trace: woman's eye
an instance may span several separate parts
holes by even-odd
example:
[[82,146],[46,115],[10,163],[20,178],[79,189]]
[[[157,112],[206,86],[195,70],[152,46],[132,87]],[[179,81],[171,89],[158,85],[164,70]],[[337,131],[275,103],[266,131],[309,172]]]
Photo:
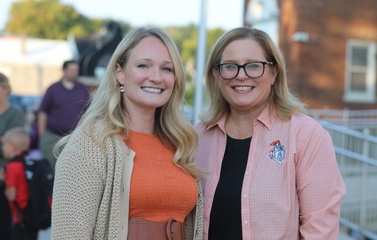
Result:
[[169,67],[165,67],[163,68],[162,69],[162,70],[170,72],[173,72],[173,69]]
[[259,63],[250,63],[245,66],[249,69],[257,69],[261,67],[264,67]]
[[226,70],[236,70],[237,69],[237,65],[233,64],[225,64],[223,65]]
[[141,68],[147,68],[149,67],[145,64],[140,64],[136,67]]

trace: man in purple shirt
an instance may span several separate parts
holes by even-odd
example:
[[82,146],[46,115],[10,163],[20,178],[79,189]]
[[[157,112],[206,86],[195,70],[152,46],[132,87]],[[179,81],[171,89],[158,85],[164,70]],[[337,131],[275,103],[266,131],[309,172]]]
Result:
[[63,62],[63,76],[61,80],[51,85],[47,90],[39,108],[38,119],[38,129],[40,137],[39,142],[39,147],[44,158],[48,159],[53,169],[55,168],[56,159],[52,152],[53,147],[60,138],[74,130],[81,116],[85,110],[90,95],[87,87],[77,81],[79,72],[79,63],[73,60]]

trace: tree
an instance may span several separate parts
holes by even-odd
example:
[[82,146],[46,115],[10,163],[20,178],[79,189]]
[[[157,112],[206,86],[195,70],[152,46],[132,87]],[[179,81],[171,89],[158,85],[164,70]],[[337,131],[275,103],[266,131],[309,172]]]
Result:
[[[67,39],[68,35],[73,35],[78,38],[85,37],[100,32],[102,27],[106,26],[109,21],[115,21],[111,19],[91,19],[76,11],[74,7],[70,5],[64,5],[58,0],[26,0],[13,3],[10,12],[10,16],[6,24],[5,32],[16,34],[21,34],[37,38],[58,39]],[[194,95],[194,83],[193,79],[195,76],[195,63],[197,52],[198,26],[192,23],[182,26],[170,26],[164,27],[165,31],[170,35],[177,45],[183,60],[186,71],[187,89],[185,98],[188,104],[192,104]],[[206,48],[208,53],[210,49],[218,38],[224,33],[223,29],[215,28],[217,29],[209,29],[207,33],[207,44]],[[132,27],[129,23],[117,21],[125,35]],[[154,26],[145,26],[149,28]]]
[[81,37],[89,35],[98,31],[104,23],[99,19],[91,19],[77,12],[73,6],[60,4],[60,0],[25,0],[25,1],[13,3],[10,12],[10,17],[6,24],[6,32],[17,34],[23,34],[37,38],[60,39],[66,39],[69,34],[73,34],[77,37]]
[[[177,45],[180,51],[181,56],[185,66],[186,74],[186,92],[185,99],[188,105],[192,105],[193,103],[195,91],[195,83],[193,80],[196,74],[196,64],[198,33],[198,28],[195,24],[190,24],[186,26],[178,27],[171,26],[165,28],[166,32],[170,35]],[[217,28],[207,30],[206,51],[207,55],[210,50],[217,40],[225,31],[224,29]]]
[[[119,24],[123,34],[125,35],[126,34],[130,31],[131,31],[132,27],[129,23],[122,21],[118,21],[118,25]],[[112,19],[111,21],[113,21]]]

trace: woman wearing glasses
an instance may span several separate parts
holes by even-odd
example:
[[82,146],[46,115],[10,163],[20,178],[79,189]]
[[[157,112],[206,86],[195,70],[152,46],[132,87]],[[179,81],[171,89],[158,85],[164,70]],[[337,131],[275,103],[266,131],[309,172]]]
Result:
[[267,34],[259,30],[247,28],[237,28],[227,32],[218,40],[209,56],[206,74],[206,85],[209,95],[209,110],[202,117],[202,122],[195,127],[199,136],[197,158],[198,165],[207,173],[203,180],[204,202],[204,239],[334,239],[338,239],[340,201],[345,194],[345,186],[337,165],[334,149],[330,135],[314,120],[305,114],[305,105],[292,95],[288,89],[286,71],[283,56]]

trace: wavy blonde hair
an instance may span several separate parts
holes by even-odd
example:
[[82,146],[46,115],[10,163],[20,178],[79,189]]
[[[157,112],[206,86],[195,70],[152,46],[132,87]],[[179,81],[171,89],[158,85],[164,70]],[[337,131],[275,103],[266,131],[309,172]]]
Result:
[[306,105],[293,95],[290,92],[288,87],[285,61],[280,51],[267,34],[261,30],[243,27],[239,27],[231,30],[223,34],[217,41],[211,51],[207,63],[205,77],[205,82],[208,94],[209,94],[209,110],[200,117],[204,124],[209,125],[216,123],[223,115],[230,112],[230,107],[228,102],[224,99],[219,88],[218,82],[212,74],[212,70],[215,65],[221,63],[223,50],[231,43],[236,40],[248,39],[256,41],[261,46],[267,61],[275,63],[277,74],[275,82],[272,86],[270,94],[268,99],[276,109],[278,116],[283,119],[287,119],[291,118],[292,114],[296,112],[301,112],[306,113]]
[[[173,162],[195,177],[200,177],[202,174],[195,165],[194,161],[197,144],[197,136],[191,124],[186,121],[183,114],[183,103],[185,91],[185,77],[183,65],[176,45],[172,39],[162,30],[157,28],[136,28],[127,34],[119,44],[113,54],[111,58],[103,78],[98,88],[91,99],[91,103],[79,122],[78,127],[82,127],[89,136],[93,137],[93,131],[92,127],[98,122],[105,123],[106,127],[101,133],[99,140],[100,146],[108,136],[119,134],[128,139],[128,125],[126,120],[128,118],[123,97],[123,93],[119,93],[119,83],[117,82],[115,72],[118,63],[122,68],[126,65],[132,51],[141,40],[149,36],[153,36],[161,40],[168,50],[174,66],[175,84],[170,98],[166,104],[156,110],[154,132],[163,142],[167,146],[175,149],[175,153]],[[67,142],[70,135],[64,138],[56,145],[55,150],[59,148]]]

